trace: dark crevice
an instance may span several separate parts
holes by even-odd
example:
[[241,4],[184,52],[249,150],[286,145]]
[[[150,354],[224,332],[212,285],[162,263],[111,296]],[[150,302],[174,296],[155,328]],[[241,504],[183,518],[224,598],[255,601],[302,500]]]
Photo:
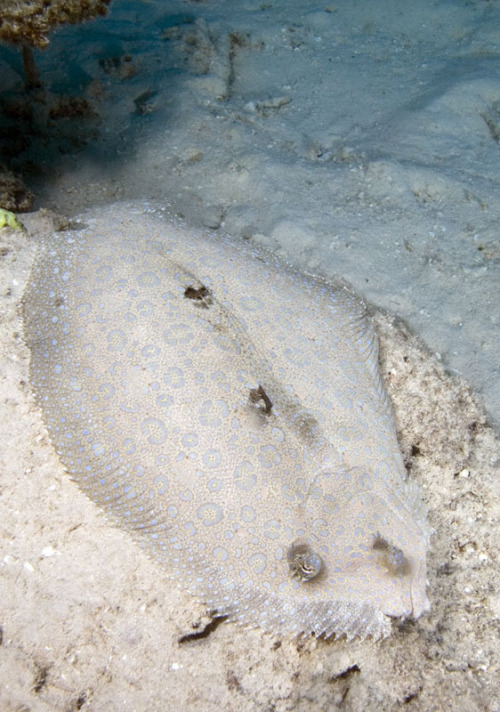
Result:
[[75,700],[73,709],[77,711],[81,710],[83,706],[84,706],[88,699],[87,694],[84,692],[79,695],[77,699]]
[[421,692],[422,688],[419,688],[416,692],[410,693],[403,698],[403,704],[407,704],[413,701],[418,698]]
[[178,643],[181,644],[192,641],[201,639],[206,638],[218,628],[221,624],[227,620],[227,616],[217,616],[210,621],[203,630],[190,633],[186,634],[182,636],[178,639]]
[[37,664],[36,665],[35,677],[33,687],[33,692],[36,694],[40,693],[45,686],[47,682],[48,677],[49,667]]
[[359,666],[355,664],[349,667],[345,670],[329,679],[331,683],[339,680],[345,680],[351,677],[351,676],[360,672]]

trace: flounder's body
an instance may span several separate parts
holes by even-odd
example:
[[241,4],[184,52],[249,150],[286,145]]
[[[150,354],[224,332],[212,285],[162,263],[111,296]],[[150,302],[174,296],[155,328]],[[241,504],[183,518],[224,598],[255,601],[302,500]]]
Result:
[[398,447],[391,408],[379,374],[377,340],[362,304],[348,289],[300,273],[253,246],[158,219],[138,207],[118,205],[84,215],[85,229],[56,234],[43,245],[24,299],[25,336],[31,351],[31,380],[51,438],[67,470],[83,491],[122,527],[182,585],[211,608],[232,619],[272,631],[378,637],[389,632],[389,616],[419,615],[427,606],[425,564],[428,531],[416,487],[408,483]]

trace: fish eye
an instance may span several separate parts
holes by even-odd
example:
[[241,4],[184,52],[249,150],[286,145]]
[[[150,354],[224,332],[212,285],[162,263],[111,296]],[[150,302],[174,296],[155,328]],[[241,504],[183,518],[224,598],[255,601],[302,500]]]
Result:
[[287,558],[291,575],[303,582],[309,581],[317,577],[323,569],[323,560],[312,548],[307,541],[300,539],[296,539],[288,549]]

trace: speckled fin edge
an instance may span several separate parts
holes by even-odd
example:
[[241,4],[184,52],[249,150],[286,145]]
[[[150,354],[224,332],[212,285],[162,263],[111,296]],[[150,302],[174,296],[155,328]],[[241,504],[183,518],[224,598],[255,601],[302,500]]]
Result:
[[349,640],[355,638],[364,639],[370,637],[377,641],[391,634],[391,619],[371,604],[362,604],[344,600],[332,602],[319,602],[313,605],[309,601],[295,606],[284,606],[277,610],[272,605],[266,606],[266,599],[258,602],[252,600],[253,611],[250,617],[240,610],[231,611],[217,608],[218,615],[228,615],[228,621],[247,627],[257,627],[270,632],[305,636],[313,634],[317,637],[329,638],[333,636],[337,638],[344,636]]

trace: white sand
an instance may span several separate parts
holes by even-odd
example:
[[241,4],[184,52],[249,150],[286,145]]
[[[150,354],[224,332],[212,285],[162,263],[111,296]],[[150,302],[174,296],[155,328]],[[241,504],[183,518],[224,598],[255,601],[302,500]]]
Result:
[[[228,2],[117,3],[109,19],[60,32],[39,62],[52,91],[83,91],[100,112],[99,138],[78,154],[59,155],[75,138],[71,120],[60,120],[49,141],[34,137],[32,157],[46,172],[36,185],[40,205],[71,214],[92,203],[131,197],[165,201],[190,221],[258,240],[306,268],[344,277],[371,301],[404,319],[451,371],[461,373],[486,405],[489,418],[500,423],[498,189],[500,173],[500,9],[497,3],[420,2]],[[34,239],[3,231],[1,268],[2,448],[0,507],[2,562],[0,569],[0,709],[11,710],[277,710],[400,710],[499,710],[499,444],[463,384],[446,376],[437,362],[407,332],[381,317],[389,386],[396,403],[403,448],[425,493],[435,534],[429,561],[431,611],[417,622],[395,627],[395,634],[382,644],[283,640],[227,625],[212,626],[205,637],[178,642],[187,634],[204,629],[210,620],[203,608],[173,586],[122,533],[112,529],[65,475],[49,444],[27,386],[27,355],[19,336],[16,307],[29,267]],[[19,65],[6,50],[0,54],[6,82],[15,87]],[[38,236],[47,222],[36,216],[25,221]],[[119,58],[102,71],[100,58]],[[137,74],[124,79],[131,63]]]

